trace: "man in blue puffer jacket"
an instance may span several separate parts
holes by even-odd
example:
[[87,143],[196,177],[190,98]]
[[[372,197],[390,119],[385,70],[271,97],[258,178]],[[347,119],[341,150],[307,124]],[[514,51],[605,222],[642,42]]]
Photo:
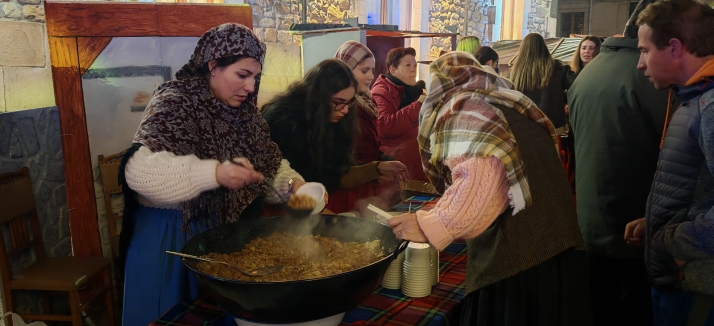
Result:
[[714,325],[714,175],[714,9],[691,0],[663,0],[650,5],[638,17],[638,44],[641,54],[638,66],[658,89],[673,87],[682,103],[671,116],[660,153],[657,169],[648,200],[645,221],[646,243],[645,260],[648,273],[653,284],[653,302],[655,325]]

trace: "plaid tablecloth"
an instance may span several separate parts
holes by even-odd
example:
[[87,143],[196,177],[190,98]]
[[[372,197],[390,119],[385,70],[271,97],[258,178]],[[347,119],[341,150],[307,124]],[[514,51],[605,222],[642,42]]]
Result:
[[[464,294],[464,285],[466,273],[466,244],[454,242],[440,253],[440,282],[434,287],[430,296],[422,298],[411,298],[402,294],[400,290],[391,290],[380,287],[363,304],[348,312],[340,325],[362,326],[392,325],[414,326],[413,325],[429,326],[458,324],[462,299]],[[235,321],[218,307],[208,302],[198,300],[191,303],[182,303],[170,309],[150,326],[168,325],[179,326],[236,326]]]

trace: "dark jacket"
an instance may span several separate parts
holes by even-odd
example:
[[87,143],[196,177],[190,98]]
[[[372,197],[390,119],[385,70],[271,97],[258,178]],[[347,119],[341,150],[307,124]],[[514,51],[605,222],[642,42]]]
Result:
[[380,75],[375,82],[371,90],[373,98],[378,107],[377,128],[381,145],[380,150],[385,154],[394,157],[406,165],[412,179],[424,181],[428,181],[422,167],[417,140],[419,112],[422,104],[416,100],[411,104],[399,109],[400,102],[404,93],[404,88],[393,83],[385,75]]
[[553,124],[556,129],[565,125],[565,110],[566,98],[565,91],[569,89],[575,76],[569,67],[556,59],[556,64],[546,88],[527,91],[523,91],[524,94],[537,104],[538,108],[546,114]]
[[636,69],[640,53],[637,48],[637,39],[625,38],[607,38],[602,46],[601,53],[582,70],[568,92],[570,119],[575,141],[577,210],[580,228],[589,251],[601,255],[619,258],[643,258],[642,249],[627,245],[623,238],[626,223],[645,216],[645,205],[656,167],[660,141],[665,118],[668,98],[666,91],[657,91],[640,70]]
[[[677,93],[683,103],[673,115],[668,126],[647,205],[646,222],[646,232],[647,238],[645,255],[646,265],[653,284],[664,289],[680,287],[687,291],[714,295],[714,77],[710,75],[704,80],[679,88]],[[674,258],[686,261],[681,276]]]

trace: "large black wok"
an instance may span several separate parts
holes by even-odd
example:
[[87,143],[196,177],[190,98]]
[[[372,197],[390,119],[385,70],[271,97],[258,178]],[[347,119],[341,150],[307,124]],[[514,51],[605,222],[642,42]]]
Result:
[[[369,220],[344,216],[314,215],[303,221],[285,217],[277,217],[243,220],[217,227],[197,235],[184,246],[182,253],[201,256],[210,252],[230,253],[239,251],[253,238],[266,236],[276,231],[287,231],[304,234],[312,229],[312,234],[333,237],[341,241],[352,241],[363,242],[380,239],[386,257],[372,264],[349,272],[322,278],[299,281],[273,282],[250,282],[218,278],[195,269],[196,261],[183,259],[184,264],[192,271],[201,286],[222,309],[233,316],[255,322],[289,323],[316,320],[342,313],[358,305],[377,289],[389,265],[394,249],[399,243],[389,227]],[[292,244],[285,244],[286,248]]]

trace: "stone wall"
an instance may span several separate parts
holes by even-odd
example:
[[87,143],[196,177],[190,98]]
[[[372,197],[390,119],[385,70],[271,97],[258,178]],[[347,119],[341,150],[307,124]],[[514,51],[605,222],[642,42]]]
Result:
[[[54,95],[45,24],[26,21],[27,17],[20,15],[18,19],[0,18],[0,113],[17,111],[54,106]],[[30,4],[23,6],[14,2],[0,2],[0,17],[4,15],[13,17],[17,16],[17,11],[23,8],[30,8]]]
[[18,170],[24,166],[30,169],[36,205],[46,251],[49,256],[69,256],[71,252],[71,246],[69,234],[69,223],[67,213],[64,168],[58,107],[52,107],[12,113],[0,114],[0,173]]
[[[487,32],[488,16],[488,8],[490,5],[490,0],[468,0],[468,12],[465,1],[442,0],[432,0],[432,5],[429,15],[429,32],[451,32],[455,30],[463,36],[478,36],[484,46],[490,44],[490,36]],[[432,38],[430,46],[430,56],[438,57],[441,50],[451,51],[451,43],[450,38]]]
[[41,22],[45,22],[45,15],[42,0],[3,0],[0,3],[0,18],[22,21]]
[[[71,256],[71,248],[68,214],[67,210],[63,156],[58,107],[45,108],[0,114],[0,173],[18,170],[23,167],[29,167],[35,203],[46,253],[49,256]],[[16,311],[25,311],[40,312],[40,298],[35,294],[26,292],[15,292]],[[34,256],[28,252],[13,263],[15,268],[25,266],[34,261]]]
[[547,37],[546,33],[547,29],[547,18],[550,14],[550,8],[551,0],[531,0],[531,9],[528,14],[527,23],[527,28],[530,33],[537,33],[543,36],[543,37]]
[[[248,0],[245,2],[252,6],[253,14],[253,23],[254,31],[260,39],[266,42],[300,45],[300,36],[290,35],[289,28],[293,23],[301,23],[301,0]],[[308,4],[307,16],[309,23],[319,23],[336,24],[343,23],[345,18],[350,18],[357,17],[357,13],[356,2],[361,0],[310,0]]]

